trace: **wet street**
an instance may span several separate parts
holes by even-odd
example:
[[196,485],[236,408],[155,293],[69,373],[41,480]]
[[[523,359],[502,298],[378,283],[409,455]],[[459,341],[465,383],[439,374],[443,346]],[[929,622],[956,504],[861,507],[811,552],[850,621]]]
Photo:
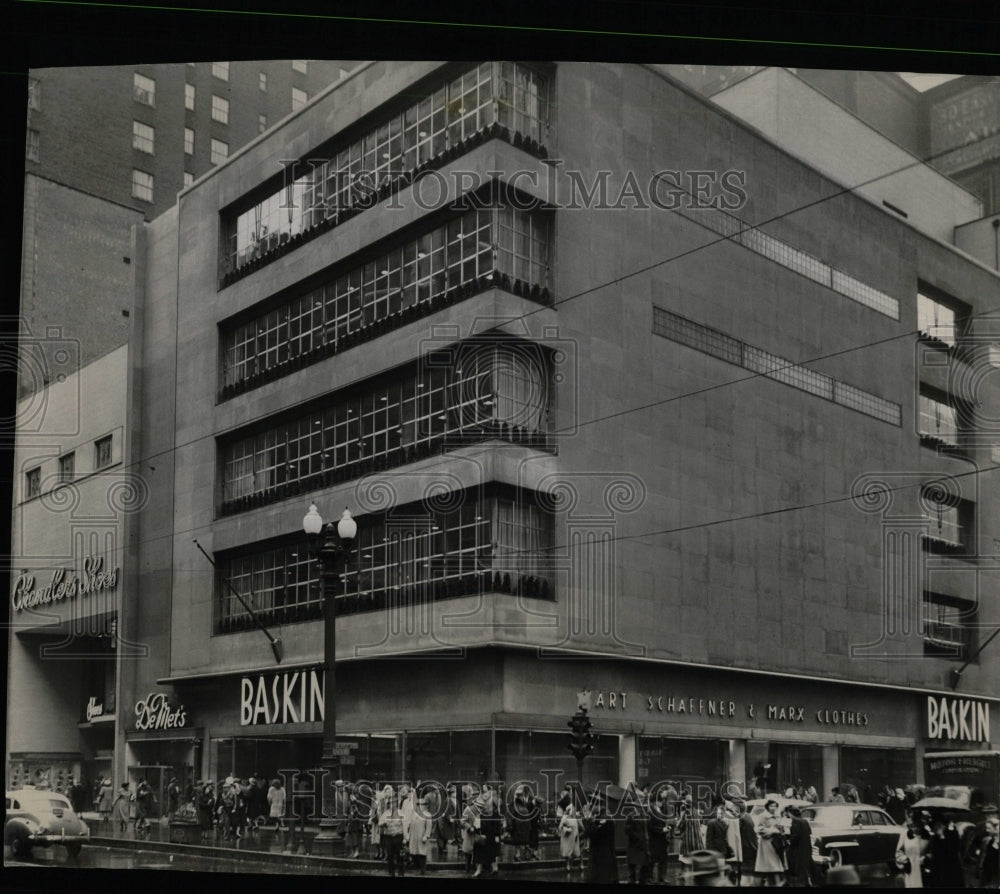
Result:
[[[312,876],[346,876],[375,879],[387,877],[385,867],[366,862],[344,869],[305,859],[279,863],[254,860],[251,854],[231,855],[221,850],[213,854],[170,853],[105,846],[91,846],[83,850],[78,858],[73,860],[62,847],[38,849],[27,862],[12,859],[7,847],[4,852],[4,868],[79,870],[134,870],[149,871],[166,870],[208,873]],[[561,868],[540,868],[501,872],[496,881],[517,884],[549,884],[582,883],[586,876],[578,870],[568,874]],[[899,887],[899,881],[887,875],[882,867],[860,867],[861,883],[866,887],[876,888]],[[408,879],[425,881],[452,880],[456,883],[469,881],[457,863],[454,869],[433,869],[422,879],[414,873],[407,874]],[[673,886],[685,885],[678,866],[671,865],[669,883]],[[628,876],[626,864],[619,862],[619,877],[623,882]]]

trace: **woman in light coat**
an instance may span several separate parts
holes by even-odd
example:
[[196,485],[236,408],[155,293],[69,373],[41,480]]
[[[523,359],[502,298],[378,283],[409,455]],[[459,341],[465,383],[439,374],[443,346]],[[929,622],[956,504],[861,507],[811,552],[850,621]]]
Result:
[[434,832],[434,822],[430,817],[426,797],[419,797],[412,812],[409,825],[409,850],[414,866],[421,876],[425,874],[427,861],[430,852],[431,842]]
[[110,820],[114,795],[113,787],[109,778],[103,778],[97,798],[97,809],[100,815],[103,823],[107,824]]
[[921,870],[922,862],[928,846],[927,840],[920,835],[913,818],[912,812],[907,812],[906,817],[906,828],[900,835],[895,854],[895,862],[897,867],[903,871],[904,888],[922,888],[923,884]]
[[269,818],[275,822],[275,832],[280,828],[284,828],[284,822],[286,793],[281,781],[277,778],[272,781],[266,797],[267,802],[269,806]]
[[770,799],[765,806],[765,812],[755,826],[758,839],[758,848],[754,872],[761,874],[765,885],[775,886],[781,884],[783,876],[787,869],[783,848],[778,842],[784,834],[784,828],[778,815],[778,802]]
[[120,831],[127,831],[131,808],[131,802],[132,794],[129,787],[131,785],[127,781],[122,783],[114,800],[113,805],[115,815],[120,825]]
[[580,847],[580,823],[573,807],[570,803],[564,809],[558,827],[560,846],[560,855],[566,862],[566,873],[571,872],[573,858],[577,860],[578,868],[582,869],[582,863]]

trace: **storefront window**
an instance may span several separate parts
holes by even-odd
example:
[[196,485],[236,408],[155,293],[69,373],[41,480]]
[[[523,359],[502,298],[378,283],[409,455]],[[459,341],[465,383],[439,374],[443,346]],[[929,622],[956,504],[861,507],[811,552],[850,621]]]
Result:
[[[497,731],[497,756],[498,768],[506,784],[529,782],[539,796],[548,798],[550,803],[566,783],[576,781],[578,772],[577,762],[567,747],[568,734],[545,732]],[[618,783],[619,761],[617,736],[599,736],[597,747],[583,761],[584,787],[594,787],[600,782]]]
[[781,794],[789,788],[806,790],[811,786],[815,787],[818,795],[823,798],[823,771],[822,746],[812,745],[751,741],[746,744],[747,766],[746,778],[748,787],[756,786],[761,796],[768,794]]
[[914,749],[898,749],[842,746],[840,750],[840,784],[856,786],[861,802],[866,803],[877,803],[878,796],[885,786],[892,788],[903,787],[916,781],[916,758]]
[[709,740],[660,737],[638,737],[636,761],[637,783],[651,786],[664,781],[670,781],[675,787],[688,786],[696,797],[699,785],[716,787],[726,780],[726,769],[728,758],[728,742],[724,740]]

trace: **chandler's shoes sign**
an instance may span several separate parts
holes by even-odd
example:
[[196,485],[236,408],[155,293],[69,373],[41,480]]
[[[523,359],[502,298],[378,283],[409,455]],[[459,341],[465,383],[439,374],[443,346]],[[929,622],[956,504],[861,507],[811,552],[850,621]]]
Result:
[[48,586],[36,589],[34,576],[24,571],[15,583],[11,599],[11,605],[14,612],[81,596],[86,597],[92,592],[113,589],[117,586],[119,570],[117,567],[106,572],[103,570],[104,562],[103,557],[88,557],[84,562],[84,574],[82,578],[76,575],[67,579],[65,569],[60,568],[53,571],[51,580]]

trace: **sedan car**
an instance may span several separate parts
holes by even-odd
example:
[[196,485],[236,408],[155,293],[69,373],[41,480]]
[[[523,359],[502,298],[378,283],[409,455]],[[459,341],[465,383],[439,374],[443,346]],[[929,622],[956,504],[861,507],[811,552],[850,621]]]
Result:
[[57,792],[31,788],[23,788],[15,791],[7,791],[5,799],[6,813],[4,836],[4,843],[10,847],[13,856],[18,859],[29,858],[34,846],[47,847],[55,844],[64,845],[73,858],[79,854],[83,844],[89,840],[90,832],[85,822],[76,815],[68,799]]
[[897,825],[885,811],[876,806],[856,803],[821,803],[801,808],[801,816],[810,823],[812,834],[812,856],[814,865],[820,870],[841,865],[888,864],[894,863],[896,849],[904,826]]

